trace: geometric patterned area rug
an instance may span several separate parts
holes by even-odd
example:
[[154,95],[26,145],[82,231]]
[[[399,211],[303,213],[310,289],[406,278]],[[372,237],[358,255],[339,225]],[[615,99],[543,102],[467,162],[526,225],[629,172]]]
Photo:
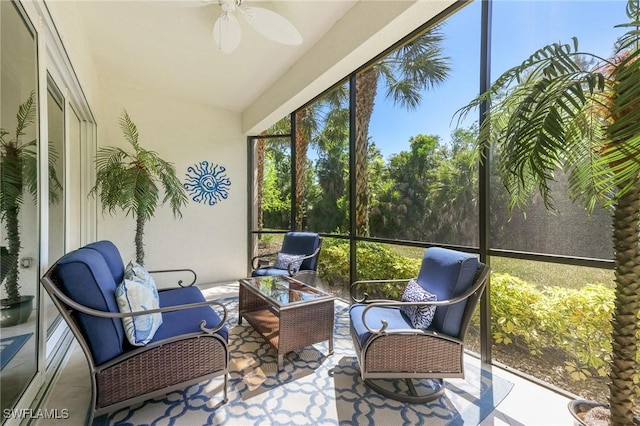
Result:
[[26,333],[28,334],[16,335],[18,336],[7,337],[0,339],[0,370],[4,369],[5,367],[18,352],[22,347],[29,339],[33,333]]
[[502,401],[512,388],[512,384],[469,362],[465,363],[465,379],[445,380],[445,392],[439,399],[425,404],[409,404],[387,399],[366,386],[361,378],[349,331],[348,305],[337,300],[335,306],[334,352],[329,356],[327,341],[286,355],[283,371],[277,372],[277,357],[269,345],[244,321],[242,325],[237,325],[237,298],[222,299],[229,311],[227,322],[230,331],[229,346],[231,357],[227,404],[222,404],[222,378],[216,378],[98,418],[94,424],[125,425],[355,425],[365,424],[388,425],[477,425]]

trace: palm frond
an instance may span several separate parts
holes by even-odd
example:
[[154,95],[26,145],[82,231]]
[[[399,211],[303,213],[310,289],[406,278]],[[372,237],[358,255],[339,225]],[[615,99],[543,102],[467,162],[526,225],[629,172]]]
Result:
[[22,159],[18,156],[8,156],[3,154],[0,161],[0,183],[1,187],[0,196],[0,209],[3,219],[6,212],[11,208],[18,206],[22,203],[23,189],[23,183],[22,176],[23,172]]
[[128,153],[120,148],[116,147],[103,147],[98,150],[95,158],[96,168],[97,170],[102,169],[109,168],[116,164],[123,164],[124,160],[131,157]]
[[392,81],[388,81],[387,88],[386,98],[391,100],[395,103],[408,110],[414,110],[420,105],[422,98],[419,87],[411,81],[407,80],[400,80],[400,81],[393,79]]
[[174,217],[182,217],[180,209],[187,204],[188,198],[180,181],[175,174],[175,167],[170,163],[158,158],[158,175],[162,184],[162,187],[165,193],[163,203],[169,202],[170,206],[171,206]]
[[30,94],[28,99],[22,104],[19,107],[17,115],[17,124],[16,129],[15,136],[17,140],[24,135],[24,129],[35,122],[36,112],[35,93],[33,90]]
[[91,189],[90,194],[99,196],[103,211],[112,214],[116,211],[116,208],[122,208],[128,216],[129,212],[122,207],[123,201],[132,197],[135,192],[130,179],[127,179],[127,168],[121,164],[115,163],[101,168],[97,169],[96,176],[96,185]]
[[434,87],[445,81],[450,71],[450,58],[445,56],[442,44],[444,37],[440,30],[440,26],[436,26],[428,32],[403,46],[383,60],[376,64],[375,68],[380,76],[384,78],[386,85],[386,97],[403,108],[414,109],[419,105],[422,99],[421,90]]
[[[576,72],[583,71],[582,63],[591,61],[602,64],[612,64],[606,59],[594,54],[580,51],[578,40],[574,37],[571,44],[554,43],[538,49],[520,64],[506,71],[493,83],[489,89],[455,112],[454,117],[458,117],[458,124],[472,111],[477,109],[481,105],[487,103],[499,103],[504,99],[510,96],[515,87],[527,80],[532,81],[568,73],[572,70]],[[589,81],[585,79],[585,83],[589,84],[589,90],[595,90],[597,85],[592,87]],[[601,87],[603,78],[598,83]]]
[[126,110],[122,110],[122,115],[120,119],[120,126],[124,136],[127,141],[133,146],[136,151],[139,149],[138,136],[139,138],[137,127],[128,114]]
[[57,203],[60,199],[63,187],[57,175],[56,168],[56,164],[58,160],[59,156],[57,151],[54,146],[53,142],[49,142],[48,153],[48,165],[49,187],[49,203]]
[[25,145],[21,149],[22,173],[23,188],[26,188],[26,192],[31,196],[35,203],[38,191],[38,161],[37,154],[35,150],[36,145],[36,141],[34,140]]
[[[588,204],[593,204],[593,199],[608,193],[601,182],[594,184],[595,176],[582,169],[595,167],[593,150],[603,146],[603,132],[598,130],[605,122],[592,115],[601,110],[602,94],[611,78],[600,69],[584,70],[582,66],[583,60],[578,60],[583,54],[578,51],[577,40],[572,45],[551,44],[538,50],[520,65],[505,72],[487,92],[481,95],[456,113],[464,115],[484,101],[491,102],[489,112],[480,129],[480,148],[495,145],[498,155],[500,172],[512,197],[511,207],[524,206],[536,187],[548,209],[553,207],[549,182],[555,179],[555,173],[560,169],[572,169],[571,187],[576,191],[573,195],[585,198]],[[578,157],[584,161],[575,161]]]
[[130,200],[135,207],[135,212],[138,217],[142,217],[145,222],[149,220],[154,216],[155,210],[159,202],[159,190],[153,178],[150,174],[139,168],[136,168],[132,175],[135,179],[135,193],[133,199]]
[[628,42],[627,45],[636,49],[626,53],[615,68],[614,76],[616,83],[613,87],[612,102],[610,109],[610,123],[605,129],[609,143],[601,152],[599,167],[609,166],[612,171],[612,175],[608,181],[608,190],[618,189],[622,196],[640,177],[640,130],[637,125],[640,121],[640,51]]

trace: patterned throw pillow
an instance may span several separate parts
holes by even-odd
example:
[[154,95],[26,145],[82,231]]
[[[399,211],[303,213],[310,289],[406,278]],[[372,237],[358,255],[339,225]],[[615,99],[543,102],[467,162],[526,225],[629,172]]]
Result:
[[305,256],[301,255],[297,255],[284,253],[278,253],[275,265],[274,267],[278,269],[287,269],[290,263],[294,262],[291,266],[291,272],[296,273],[300,267],[304,259],[301,259]]
[[[121,313],[125,313],[159,308],[159,297],[155,283],[150,274],[141,266],[134,262],[130,262],[125,269],[125,274],[123,282],[117,287],[115,293],[118,306]],[[162,323],[162,313],[154,313],[146,315],[140,315],[133,317],[124,317],[122,321],[126,336],[130,343],[135,346],[144,346],[152,340],[157,330]]]
[[[410,320],[414,328],[417,328],[425,330],[430,326],[434,316],[436,308],[434,305],[425,305],[423,306],[402,306],[401,310]],[[420,302],[437,301],[437,296],[425,290],[417,283],[416,279],[411,279],[407,285],[401,300],[403,302]]]

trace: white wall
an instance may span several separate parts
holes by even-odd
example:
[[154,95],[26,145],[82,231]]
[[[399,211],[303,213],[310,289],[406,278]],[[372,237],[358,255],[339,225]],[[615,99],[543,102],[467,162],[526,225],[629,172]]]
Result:
[[[246,137],[240,133],[240,118],[238,114],[206,106],[165,97],[160,93],[127,86],[119,82],[100,80],[102,120],[98,128],[98,146],[119,146],[129,151],[130,147],[123,137],[119,125],[120,113],[124,107],[139,129],[139,141],[143,148],[156,151],[162,158],[173,163],[179,179],[184,183],[188,167],[205,160],[226,167],[226,175],[232,181],[228,198],[213,206],[197,203],[190,198],[181,220],[174,220],[169,206],[159,207],[154,218],[147,223],[145,235],[145,267],[151,269],[192,268],[198,275],[198,283],[223,282],[246,276],[247,228]],[[114,217],[98,214],[98,239],[110,239],[118,246],[125,262],[135,259],[135,221],[121,213]]]
[[[93,49],[87,38],[83,20],[79,12],[77,2],[62,0],[47,0],[46,4],[57,29],[57,33],[64,45],[64,52],[67,56],[75,74],[81,86],[82,92],[93,112],[99,118],[100,111],[98,95],[96,87],[98,73],[95,68],[91,54]],[[58,77],[56,73],[64,73],[68,71],[63,63],[54,63],[52,58],[48,59],[52,62],[47,65],[54,77]],[[80,95],[71,91],[67,96],[75,97]],[[30,2],[25,2],[25,7],[31,8]],[[50,49],[54,48],[51,42],[47,44]],[[82,100],[76,100],[75,104],[82,104]]]

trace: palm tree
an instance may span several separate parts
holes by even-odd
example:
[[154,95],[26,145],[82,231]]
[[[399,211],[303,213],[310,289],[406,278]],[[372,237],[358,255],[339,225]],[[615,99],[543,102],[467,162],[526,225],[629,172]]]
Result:
[[120,126],[126,140],[132,145],[134,152],[129,153],[118,147],[104,147],[99,149],[96,158],[96,184],[90,191],[91,195],[99,194],[103,210],[113,214],[118,207],[127,215],[131,214],[136,220],[135,244],[136,250],[136,262],[144,265],[144,252],[143,237],[145,224],[153,217],[160,198],[159,184],[165,192],[162,204],[169,202],[175,218],[182,216],[180,210],[187,202],[187,196],[181,183],[176,176],[173,164],[161,159],[156,152],[143,149],[138,142],[138,133],[137,128],[125,110],[120,120]]
[[385,84],[386,94],[395,104],[410,110],[416,108],[421,103],[421,91],[435,86],[445,80],[449,72],[448,57],[444,57],[441,43],[444,38],[440,31],[440,26],[436,26],[425,34],[406,44],[369,68],[356,75],[356,187],[355,202],[357,235],[365,236],[369,235],[369,184],[368,179],[369,127],[380,80]]
[[[26,142],[22,141],[26,129],[35,122],[36,114],[35,92],[31,92],[27,100],[19,106],[17,116],[17,124],[14,138],[9,140],[4,139],[10,132],[0,128],[0,216],[5,226],[8,248],[2,247],[2,278],[4,282],[8,304],[20,301],[19,268],[19,261],[21,242],[19,218],[25,195],[30,195],[35,202],[38,189],[38,173],[37,140]],[[50,146],[48,158],[49,180],[49,200],[56,203],[62,187],[55,172],[56,152]]]
[[307,189],[306,185],[307,167],[307,155],[309,146],[311,143],[312,134],[316,131],[318,126],[317,117],[317,106],[314,104],[298,109],[295,115],[296,122],[294,139],[295,147],[295,164],[296,168],[295,181],[295,192],[294,199],[297,206],[294,229],[303,229],[306,212],[306,199]]
[[[569,174],[568,188],[572,198],[582,200],[591,212],[598,205],[613,208],[613,230],[616,290],[613,323],[609,402],[613,425],[633,425],[634,399],[634,377],[637,365],[638,319],[640,308],[640,246],[639,241],[640,205],[640,69],[638,42],[640,6],[639,0],[628,0],[627,11],[630,23],[621,25],[629,30],[618,42],[614,59],[608,60],[593,54],[579,51],[577,38],[570,44],[552,44],[539,49],[520,65],[512,68],[501,75],[489,89],[458,112],[462,116],[484,102],[489,102],[489,109],[480,127],[479,148],[492,147],[496,153],[498,171],[510,193],[510,207],[524,208],[534,192],[539,191],[548,209],[553,207],[549,184],[558,170],[563,170]],[[585,68],[591,61],[597,65]]]

